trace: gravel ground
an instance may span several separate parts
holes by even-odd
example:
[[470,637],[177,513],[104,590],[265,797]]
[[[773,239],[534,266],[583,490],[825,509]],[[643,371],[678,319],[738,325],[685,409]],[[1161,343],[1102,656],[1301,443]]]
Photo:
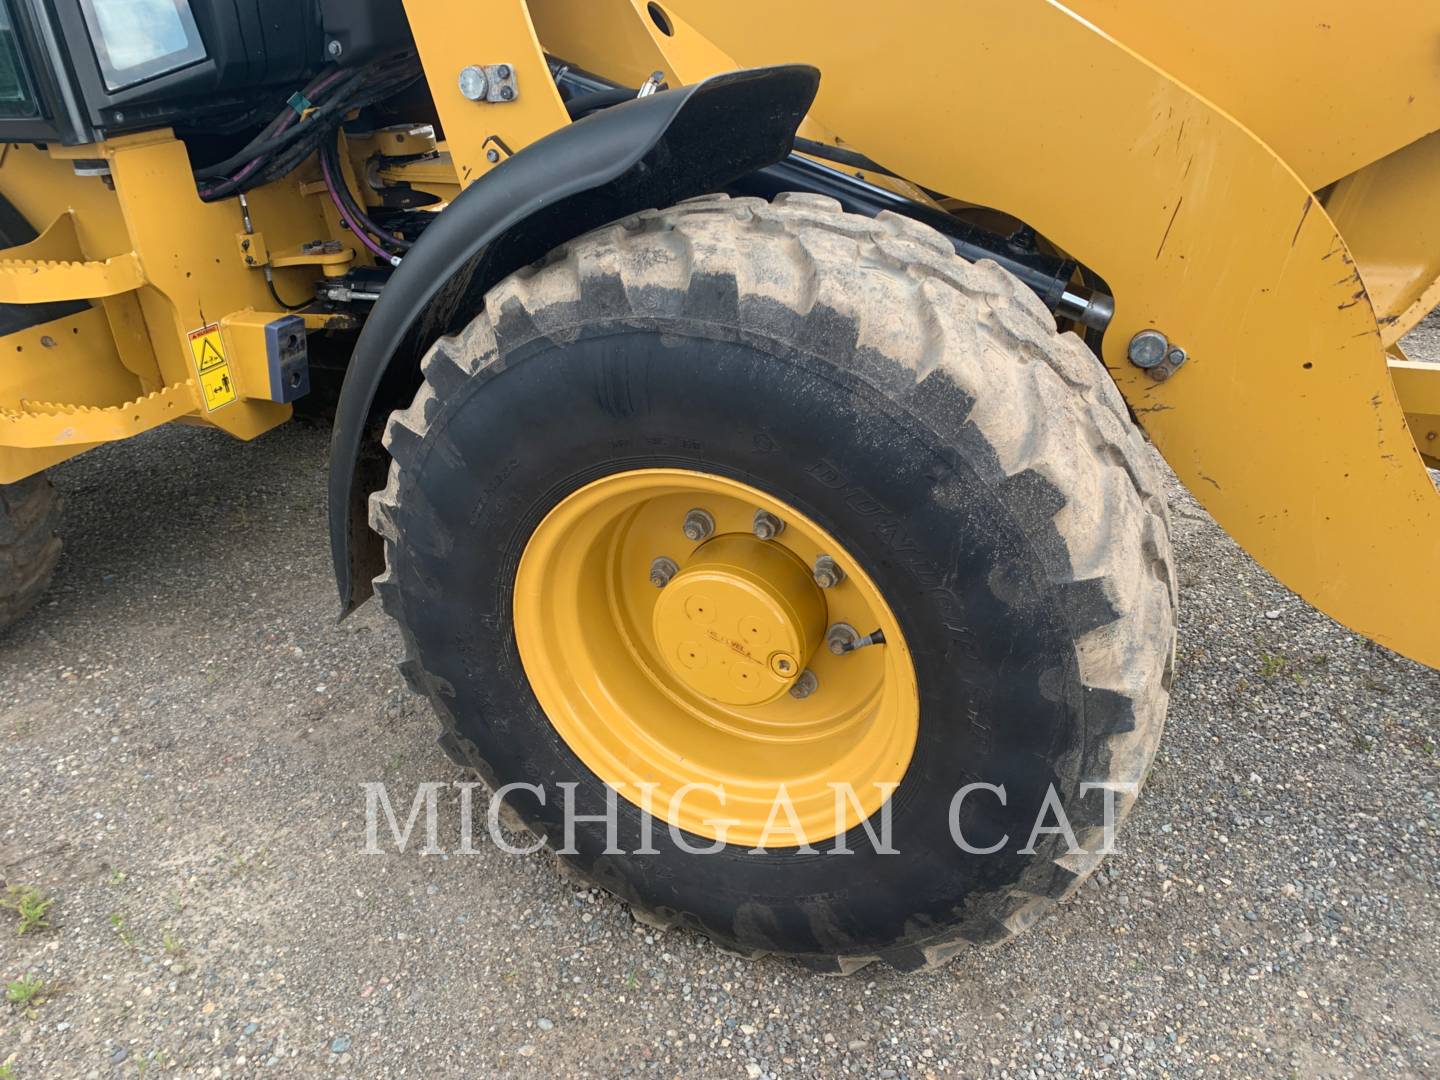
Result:
[[1440,308],[1410,332],[1401,344],[1410,359],[1440,362]]
[[[1440,677],[1346,632],[1271,581],[1176,487],[1173,502],[1184,601],[1179,670],[1164,748],[1117,856],[1060,913],[1009,947],[965,954],[939,973],[906,977],[872,969],[846,981],[813,976],[784,961],[737,962],[689,933],[647,931],[617,902],[561,876],[549,856],[512,857],[481,841],[476,856],[364,855],[364,781],[383,780],[396,792],[461,776],[434,746],[435,723],[394,672],[398,638],[373,609],[337,626],[323,522],[324,431],[293,425],[249,445],[177,425],[79,458],[54,474],[68,498],[67,553],[50,599],[5,641],[0,679],[0,877],[53,895],[52,930],[19,936],[0,923],[0,982],[36,976],[47,996],[30,1010],[0,1005],[0,1063],[11,1057],[14,1077],[527,1075],[796,1076],[1114,1075],[1415,1076],[1440,1073],[1436,714]],[[1440,360],[1440,319],[1433,317],[1411,354]],[[440,842],[456,846],[456,817],[448,814]]]

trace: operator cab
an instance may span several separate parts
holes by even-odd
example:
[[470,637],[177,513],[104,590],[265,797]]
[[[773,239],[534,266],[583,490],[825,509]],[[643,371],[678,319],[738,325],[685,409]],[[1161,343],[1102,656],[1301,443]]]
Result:
[[351,67],[414,47],[400,0],[0,0],[0,141],[79,145],[130,131],[169,126],[181,131],[240,132],[274,115],[276,93],[301,83],[328,63]]

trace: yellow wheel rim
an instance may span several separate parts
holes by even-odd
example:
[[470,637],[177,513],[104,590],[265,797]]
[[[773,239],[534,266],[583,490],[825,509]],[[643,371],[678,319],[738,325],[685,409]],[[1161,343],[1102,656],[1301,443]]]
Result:
[[[516,575],[514,621],[520,658],[540,705],[569,748],[595,775],[656,818],[699,836],[745,846],[790,847],[827,840],[869,819],[898,785],[914,752],[919,710],[913,662],[896,619],[873,581],[826,530],[784,503],[747,484],[709,474],[671,469],[641,469],[599,479],[562,500],[542,521],[524,550]],[[833,653],[829,636],[847,637],[847,627],[857,635],[883,634],[884,643]],[[839,582],[822,589],[813,568],[826,555],[842,573]],[[783,526],[774,538],[760,538],[777,520]]]

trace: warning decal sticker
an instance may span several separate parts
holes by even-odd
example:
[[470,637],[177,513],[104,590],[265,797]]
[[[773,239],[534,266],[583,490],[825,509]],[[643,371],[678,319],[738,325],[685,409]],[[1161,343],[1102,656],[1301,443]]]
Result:
[[232,403],[238,398],[226,358],[219,325],[213,323],[188,333],[189,341],[199,378],[206,410],[211,411]]

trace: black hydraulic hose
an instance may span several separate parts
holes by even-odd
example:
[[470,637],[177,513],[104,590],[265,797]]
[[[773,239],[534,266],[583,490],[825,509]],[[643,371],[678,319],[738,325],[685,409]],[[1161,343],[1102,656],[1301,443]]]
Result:
[[[264,152],[252,159],[234,176],[222,178],[201,189],[201,199],[208,202],[267,183],[287,174],[323,145],[327,137],[339,127],[345,113],[368,106],[413,83],[420,75],[412,63],[399,68],[391,63],[374,67],[380,74],[376,82],[366,85],[362,82],[357,90],[350,92],[355,83],[354,77],[346,77],[341,92],[350,95],[343,98],[337,96],[310,114],[304,123],[293,127],[285,123],[283,140],[276,132],[276,141],[289,141],[281,150]],[[246,152],[254,152],[263,136],[252,142]],[[288,119],[283,114],[276,122]]]
[[273,276],[267,276],[266,281],[267,286],[273,300],[284,310],[293,311],[302,310],[314,301],[309,299],[297,304],[288,303],[280,296],[274,283]]
[[572,120],[581,118],[597,110],[613,106],[635,98],[638,91],[623,87],[616,87],[577,94],[566,102],[567,111]]
[[349,73],[332,72],[314,81],[301,92],[303,96],[324,94],[326,100],[315,107],[297,123],[290,123],[295,117],[288,107],[258,136],[228,158],[196,171],[196,176],[202,179],[225,178],[236,168],[285,150],[314,137],[314,133],[339,123],[339,117],[405,88],[420,75],[408,57],[397,61],[387,61],[357,69]]
[[340,83],[330,101],[320,106],[302,123],[285,128],[275,134],[255,140],[227,158],[196,171],[196,175],[203,179],[228,176],[230,172],[257,158],[261,158],[283,149],[297,139],[313,130],[315,125],[328,118],[338,110],[345,110],[347,92],[360,85],[364,77],[363,69],[358,71]]
[[863,154],[814,140],[798,137],[794,138],[794,150],[799,153],[877,174],[899,179],[903,178]]

